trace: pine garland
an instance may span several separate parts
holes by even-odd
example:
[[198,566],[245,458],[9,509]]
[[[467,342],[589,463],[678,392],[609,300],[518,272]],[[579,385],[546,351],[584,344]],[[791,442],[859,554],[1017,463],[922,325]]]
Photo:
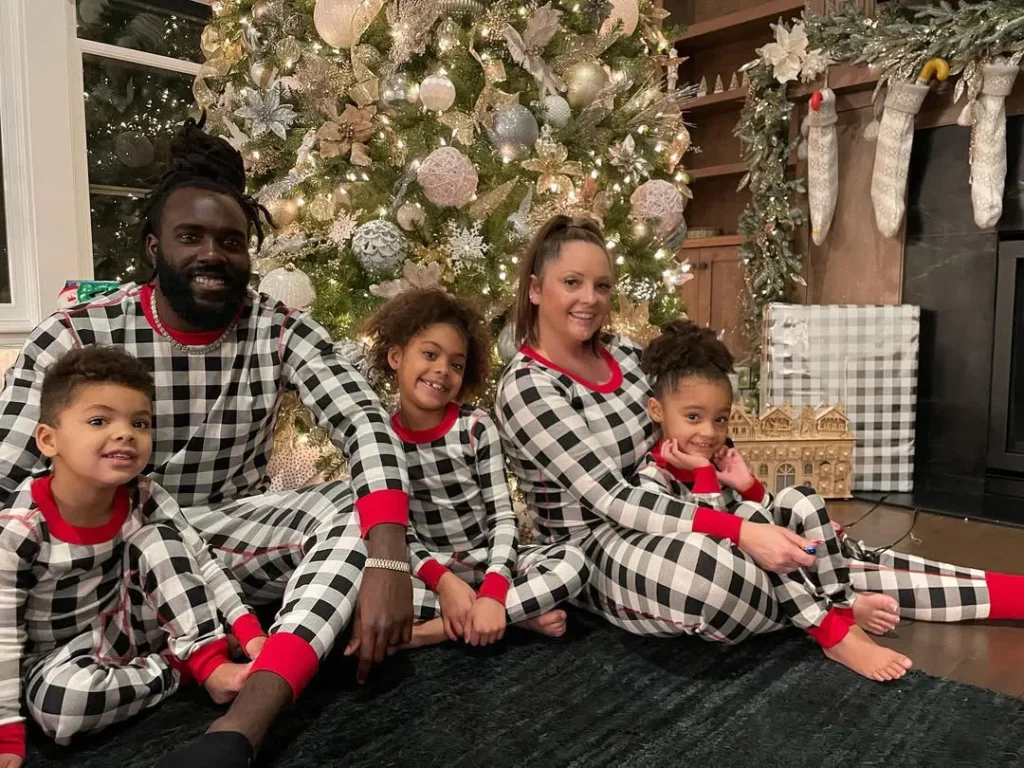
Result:
[[[1024,0],[989,0],[955,5],[945,2],[932,6],[913,6],[900,2],[888,4],[876,19],[869,18],[851,4],[827,18],[805,12],[803,18],[809,50],[822,49],[833,63],[865,64],[881,71],[875,97],[889,80],[904,81],[914,78],[926,61],[939,56],[949,62],[951,75],[960,75],[953,95],[956,102],[965,94],[974,99],[980,89],[981,65],[1001,55],[1017,65],[1024,56]],[[760,58],[745,66],[750,85],[735,133],[744,145],[744,160],[750,169],[740,187],[749,186],[753,198],[740,217],[739,232],[747,239],[740,249],[748,287],[745,326],[755,366],[759,362],[764,308],[770,303],[784,300],[793,284],[803,284],[801,256],[793,251],[791,236],[807,219],[797,200],[806,191],[801,179],[787,179],[786,172],[795,143],[790,140],[790,115],[792,106],[784,83],[779,83],[770,64]]]

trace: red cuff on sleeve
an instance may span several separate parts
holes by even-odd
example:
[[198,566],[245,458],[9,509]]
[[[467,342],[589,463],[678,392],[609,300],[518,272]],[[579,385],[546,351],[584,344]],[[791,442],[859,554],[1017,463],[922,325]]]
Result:
[[239,642],[244,650],[247,644],[255,638],[264,636],[266,635],[257,617],[253,613],[249,613],[242,616],[233,623],[231,627],[231,632]]
[[407,527],[409,521],[408,508],[408,495],[405,491],[393,489],[387,489],[373,492],[359,499],[355,503],[362,535],[364,540],[372,527],[381,524],[395,524]]
[[828,611],[823,621],[819,626],[806,628],[806,632],[819,643],[822,648],[827,649],[832,647],[838,643],[846,636],[850,629],[851,623],[845,619],[834,607]]
[[283,678],[292,688],[294,701],[318,670],[319,660],[316,653],[310,644],[293,633],[279,632],[269,637],[260,654],[252,665],[250,674],[260,671],[271,672]]
[[717,478],[715,467],[710,466],[699,467],[693,471],[693,485],[692,492],[698,494],[721,493],[721,488]]
[[450,570],[436,560],[429,559],[424,561],[415,575],[426,584],[429,589],[436,592],[439,582],[444,575]]
[[12,754],[24,758],[26,753],[26,729],[24,721],[15,723],[10,723],[0,726],[0,754]]
[[755,477],[753,485],[745,491],[741,492],[741,497],[745,500],[757,503],[761,503],[764,499],[765,495],[765,486]]
[[204,684],[211,674],[221,665],[230,661],[227,652],[228,643],[226,638],[220,638],[201,647],[192,653],[185,663],[192,676],[200,685]]
[[723,538],[728,538],[735,544],[739,543],[742,518],[736,516],[729,513],[702,507],[698,509],[694,517],[693,526],[693,531]]
[[509,580],[499,573],[487,573],[478,592],[478,597],[486,597],[494,599],[504,606],[510,585]]

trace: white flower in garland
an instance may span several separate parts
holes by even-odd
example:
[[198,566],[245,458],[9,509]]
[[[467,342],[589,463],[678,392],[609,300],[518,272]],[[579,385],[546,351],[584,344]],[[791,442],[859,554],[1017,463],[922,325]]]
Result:
[[815,49],[808,52],[803,62],[800,74],[800,79],[804,82],[810,82],[815,80],[825,73],[826,70],[832,63],[827,53],[821,49]]
[[771,25],[775,33],[775,42],[767,44],[756,51],[765,62],[772,67],[775,78],[781,83],[785,83],[797,79],[807,53],[808,40],[803,22],[795,24],[790,31],[782,24]]
[[243,94],[244,106],[235,111],[235,115],[248,121],[251,137],[255,139],[272,132],[284,141],[287,131],[298,117],[291,105],[281,102],[281,90],[279,85],[274,85],[263,95],[252,89],[247,89]]
[[328,234],[328,238],[336,245],[340,248],[345,247],[353,235],[357,225],[356,219],[350,214],[346,212],[342,212],[336,217]]
[[626,174],[634,174],[638,178],[646,178],[651,172],[651,163],[638,152],[633,135],[629,134],[619,143],[609,147],[608,152],[611,164]]
[[466,269],[479,263],[485,256],[489,249],[481,232],[481,222],[474,222],[470,227],[460,226],[450,221],[448,227],[449,233],[446,249],[450,260],[453,273],[457,274]]

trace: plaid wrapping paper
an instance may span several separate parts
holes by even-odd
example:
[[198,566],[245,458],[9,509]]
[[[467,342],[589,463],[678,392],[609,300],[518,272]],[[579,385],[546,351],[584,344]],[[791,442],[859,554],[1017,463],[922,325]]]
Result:
[[765,315],[761,386],[761,408],[777,405],[815,406],[843,401],[856,438],[853,488],[864,491],[910,492],[913,488],[914,447],[920,319],[920,307],[907,305],[882,306],[770,304]]

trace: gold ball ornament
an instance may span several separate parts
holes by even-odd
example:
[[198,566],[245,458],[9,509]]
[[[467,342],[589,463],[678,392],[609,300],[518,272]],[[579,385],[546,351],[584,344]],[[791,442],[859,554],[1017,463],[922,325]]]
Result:
[[424,78],[419,87],[419,97],[421,102],[426,109],[439,112],[445,111],[455,103],[456,91],[454,84],[448,76],[443,74],[435,74]]
[[295,65],[298,61],[302,54],[302,48],[296,38],[290,36],[282,39],[274,46],[275,53],[282,64],[289,68]]
[[332,200],[327,197],[318,197],[310,202],[306,209],[311,216],[318,221],[325,222],[329,221],[334,218],[335,206]]
[[469,202],[476,193],[478,182],[478,173],[471,161],[455,147],[446,146],[433,151],[421,164],[417,173],[417,179],[429,201],[437,206],[460,208]]
[[281,229],[288,226],[296,221],[299,216],[299,206],[296,200],[288,198],[278,198],[269,202],[265,206],[270,214],[276,229]]
[[637,0],[611,0],[611,10],[609,15],[603,23],[600,29],[600,35],[610,34],[618,21],[622,22],[620,32],[629,37],[635,32],[639,22],[639,9]]
[[419,203],[413,202],[405,202],[398,210],[396,214],[396,220],[403,230],[407,231],[411,231],[425,220],[425,212],[423,208]]
[[630,231],[634,240],[639,241],[644,241],[650,236],[651,231],[646,221],[642,220],[636,220],[631,225]]
[[315,29],[322,39],[329,45],[335,48],[348,49],[355,45],[362,33],[366,14],[361,0],[316,0],[313,16]]
[[277,71],[261,61],[256,61],[251,65],[249,73],[253,82],[263,89],[268,89],[277,77]]
[[607,82],[608,77],[604,69],[598,62],[586,61],[575,65],[568,70],[565,78],[567,85],[566,99],[571,108],[583,108],[592,103]]

